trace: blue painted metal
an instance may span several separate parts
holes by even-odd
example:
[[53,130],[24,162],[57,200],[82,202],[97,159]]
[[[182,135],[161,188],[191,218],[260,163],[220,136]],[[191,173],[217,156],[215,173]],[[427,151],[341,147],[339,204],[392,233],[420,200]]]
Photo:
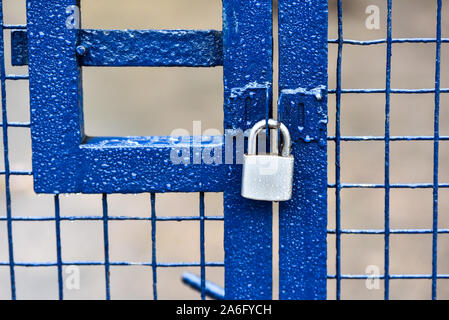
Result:
[[59,195],[54,195],[55,217],[55,222],[56,244],[57,267],[58,275],[58,291],[59,299],[63,301],[63,276],[62,271],[63,273],[62,257],[61,234],[61,223],[60,208],[60,204]]
[[432,299],[437,300],[438,260],[438,228],[439,182],[439,144],[440,138],[439,125],[440,107],[441,65],[442,21],[442,0],[437,0],[437,14],[436,19],[437,23],[436,28],[436,37],[437,39],[436,44],[435,79],[435,98],[434,121],[434,156],[433,179],[433,216],[432,267]]
[[326,299],[327,268],[326,268],[327,252],[326,240],[327,234],[327,140],[327,18],[327,0],[279,0],[279,87],[282,99],[278,112],[278,118],[285,123],[291,132],[293,144],[292,153],[295,158],[295,167],[293,196],[291,201],[280,203],[279,222],[280,245],[279,254],[280,299]]
[[196,290],[204,292],[204,294],[214,299],[223,300],[225,297],[224,289],[217,285],[209,281],[204,281],[199,277],[193,274],[187,272],[182,275],[183,282],[191,287]]
[[207,67],[219,66],[223,64],[222,57],[222,33],[214,30],[95,30],[81,30],[80,35],[80,44],[87,48],[86,54],[81,57],[81,64],[87,66],[174,66]]
[[[222,32],[213,30],[79,30],[78,37],[78,47],[79,63],[84,66],[176,66],[199,67],[211,67],[223,65],[222,54]],[[17,66],[28,64],[28,56],[26,31],[13,31],[12,36],[12,64]]]
[[335,119],[336,117],[335,140],[335,182],[336,186],[335,190],[336,204],[335,202],[336,212],[335,218],[336,230],[336,300],[341,300],[341,233],[342,235],[341,226],[341,169],[340,165],[341,157],[341,101],[342,79],[342,65],[343,35],[343,11],[342,0],[338,0],[337,6],[338,24],[338,48],[337,59],[336,82],[336,112]]
[[[29,44],[30,76],[5,74],[4,31],[0,36],[0,67],[4,171],[6,216],[0,218],[6,224],[9,254],[8,261],[0,261],[0,266],[9,267],[11,299],[17,298],[15,268],[57,267],[59,299],[64,297],[62,271],[64,266],[105,266],[105,299],[111,299],[110,266],[143,266],[153,268],[153,295],[157,300],[157,268],[196,267],[200,272],[200,277],[190,276],[188,282],[205,296],[213,294],[222,299],[225,293],[205,280],[208,267],[225,267],[226,299],[271,299],[271,205],[240,199],[240,165],[194,165],[167,166],[163,161],[179,139],[175,137],[85,137],[83,130],[80,73],[80,65],[171,65],[204,66],[224,65],[225,99],[225,129],[249,128],[255,121],[270,117],[272,75],[271,1],[249,0],[242,4],[235,0],[225,0],[223,33],[216,31],[136,31],[104,30],[71,30],[65,28],[66,6],[79,4],[74,0],[59,0],[50,4],[40,0],[28,0],[28,39],[24,39],[25,25],[3,25],[3,4],[0,0],[0,28],[12,31],[12,64],[19,65],[27,64]],[[440,94],[449,93],[449,88],[441,88],[441,44],[449,41],[441,36],[442,0],[437,0],[436,38],[392,38],[392,1],[388,0],[387,35],[385,39],[363,41],[343,38],[343,0],[338,1],[338,37],[327,42],[338,45],[337,87],[326,92],[326,9],[324,0],[289,1],[280,0],[280,87],[279,116],[290,128],[294,137],[293,154],[298,158],[294,201],[280,205],[280,299],[325,298],[325,279],[337,280],[337,298],[341,296],[343,279],[368,279],[368,275],[342,274],[340,257],[342,249],[340,240],[343,235],[385,235],[385,274],[378,277],[385,281],[385,298],[389,297],[389,282],[398,279],[428,279],[432,287],[432,298],[436,299],[438,279],[449,279],[449,274],[438,274],[438,234],[449,234],[449,229],[438,228],[439,189],[449,188],[449,183],[440,182],[438,176],[439,142],[449,140],[449,136],[439,136]],[[390,87],[392,43],[436,43],[435,88],[399,89]],[[387,77],[386,88],[343,89],[341,78],[343,45],[369,46],[387,43]],[[434,141],[434,176],[432,183],[390,184],[388,166],[389,144],[393,141]],[[389,99],[392,94],[435,94],[434,136],[390,136],[389,131]],[[340,131],[342,94],[377,94],[386,94],[386,131],[384,136],[342,136]],[[342,141],[362,143],[366,141],[385,141],[385,182],[381,184],[342,183],[340,175],[340,149]],[[341,229],[339,198],[343,189],[385,189],[385,229]],[[391,229],[389,223],[389,193],[391,189],[433,189],[433,225],[431,229]],[[156,249],[157,223],[198,221],[200,225],[200,261],[168,263],[158,263]],[[144,262],[109,261],[109,221],[147,221],[151,223],[152,259]],[[60,224],[66,221],[97,221],[103,223],[105,261],[63,261],[62,256]],[[432,272],[428,274],[390,274],[388,239],[394,234],[432,235]],[[54,221],[56,234],[56,260],[48,262],[23,262],[14,260],[13,225],[20,221],[36,222]],[[12,216],[10,177],[34,174],[39,191],[54,193],[55,215],[42,217]],[[336,182],[326,186],[335,190],[337,197],[336,228],[327,230],[327,234],[337,236],[337,267],[335,275],[326,275],[325,216],[325,140],[336,142]],[[199,216],[157,217],[156,212],[156,193],[168,191],[200,192]],[[151,217],[108,216],[108,192],[137,192],[150,191]],[[10,127],[32,130],[33,146],[33,172],[10,170],[8,131]],[[27,81],[30,77],[32,123],[8,122],[6,81]],[[63,191],[102,193],[103,214],[61,216],[59,194]],[[207,262],[205,252],[205,221],[220,221],[225,220],[225,262]],[[225,217],[205,215],[204,196],[205,191],[225,191]],[[335,94],[337,101],[337,125],[335,135],[325,138],[326,93]],[[186,143],[199,149],[210,147],[224,148],[224,137],[204,137],[206,141],[200,143],[190,138]],[[159,41],[159,45],[168,48],[177,40],[180,47],[177,59],[166,56],[146,40]],[[135,60],[132,52],[139,52],[140,46],[154,51]],[[188,56],[189,43],[196,43],[201,48]],[[99,55],[101,40],[107,44],[105,56]],[[138,38],[139,46],[125,39],[128,35]],[[114,41],[118,41],[122,46],[113,51]]]
[[[215,192],[222,191],[226,180],[226,166],[219,164],[215,165],[197,164],[175,164],[170,161],[171,150],[176,147],[186,147],[193,158],[194,152],[201,152],[208,148],[222,148],[222,137],[204,138],[202,142],[196,144],[193,138],[181,143],[174,137],[85,138],[83,126],[82,97],[82,87],[79,62],[76,51],[79,40],[79,31],[66,28],[66,6],[76,5],[76,1],[60,0],[56,4],[33,0],[28,0],[28,33],[30,80],[31,122],[33,149],[33,167],[36,193],[71,193],[75,192],[98,193],[177,192],[183,191],[188,192],[204,191]],[[153,39],[159,39],[159,45],[163,34],[173,44],[193,40],[189,45],[201,45],[196,40],[209,38],[216,48],[216,37],[209,37],[207,32],[159,32],[141,33],[111,32],[108,37],[106,31],[91,31],[83,33],[88,35],[86,60],[95,61],[95,55],[89,56],[89,45],[100,48],[99,41],[103,39],[111,42],[127,39],[122,46],[117,46],[118,53],[123,53],[123,61],[130,61],[130,56],[137,48],[132,35],[135,34],[138,44]],[[179,45],[177,53],[185,52],[180,59],[184,59],[188,46]],[[105,60],[114,61],[113,57],[108,55],[109,50],[105,50]],[[194,53],[192,63],[202,54]]]
[[[328,279],[337,279],[337,299],[341,298],[341,279],[367,279],[367,275],[342,275],[340,266],[341,244],[340,239],[343,234],[364,235],[384,235],[385,246],[384,253],[385,260],[384,273],[379,278],[384,280],[384,298],[388,300],[390,293],[390,280],[399,279],[431,279],[432,293],[432,298],[437,299],[437,280],[446,278],[446,275],[438,274],[437,265],[438,252],[437,243],[439,234],[447,234],[448,230],[438,228],[438,203],[439,189],[448,187],[448,183],[440,183],[438,177],[438,166],[439,141],[447,140],[447,137],[439,135],[439,116],[440,94],[449,92],[447,88],[441,88],[440,74],[441,62],[441,43],[447,43],[449,39],[441,38],[442,0],[437,0],[436,25],[436,38],[418,38],[396,39],[392,38],[392,0],[386,0],[387,6],[387,35],[386,39],[363,41],[344,39],[343,34],[343,10],[342,1],[338,0],[338,38],[328,42],[338,44],[337,73],[337,86],[335,90],[329,90],[329,93],[335,93],[337,101],[336,128],[336,133],[334,137],[328,137],[328,140],[335,141],[336,145],[336,184],[329,184],[329,188],[335,188],[337,197],[336,214],[336,230],[328,230],[328,234],[336,234],[337,246],[336,275],[329,275]],[[392,43],[436,43],[435,88],[425,89],[391,89]],[[386,57],[386,89],[342,89],[341,75],[342,51],[344,44],[353,45],[366,45],[387,44]],[[349,184],[341,183],[340,174],[340,141],[351,141],[355,142],[370,141],[385,141],[385,180],[383,184]],[[341,136],[340,126],[341,112],[341,94],[363,94],[384,93],[386,98],[385,111],[385,135],[377,137],[371,136]],[[391,141],[434,141],[434,168],[433,183],[407,184],[390,184],[390,145]],[[390,136],[390,99],[392,94],[434,94],[435,98],[434,127],[434,136]],[[341,216],[340,207],[340,196],[341,190],[346,188],[385,189],[385,227],[381,230],[371,230],[367,229],[355,230],[341,229],[340,220]],[[390,193],[391,189],[433,189],[433,224],[432,229],[390,229]],[[394,275],[390,273],[390,238],[391,234],[431,234],[433,239],[432,246],[432,273],[427,275]]]
[[110,300],[111,295],[110,292],[110,271],[109,248],[109,225],[108,223],[109,219],[108,208],[107,195],[103,193],[102,198],[102,204],[103,214],[102,218],[103,224],[104,249],[104,254],[105,278],[106,300]]
[[[225,93],[224,118],[224,128],[246,130],[258,121],[270,117],[272,78],[272,0],[223,0],[224,86]],[[225,260],[225,293],[227,299],[272,299],[272,204],[248,200],[241,197],[241,165],[230,167],[226,175],[224,198],[225,231],[224,238]]]
[[389,269],[390,245],[390,163],[389,165],[390,157],[390,119],[391,93],[390,95],[391,87],[391,71],[392,49],[392,45],[391,41],[392,37],[392,0],[387,0],[387,42],[386,65],[386,89],[385,96],[386,100],[385,107],[385,176],[384,180],[385,188],[385,209],[384,218],[385,230],[384,239],[385,243],[384,252],[384,274],[385,278],[384,285],[384,296],[385,300],[389,300],[389,287],[390,273]]
[[157,292],[157,266],[156,243],[156,223],[157,219],[156,212],[156,196],[153,192],[150,197],[151,205],[151,228],[152,250],[152,259],[151,266],[152,264],[153,288],[153,299],[156,300],[158,299]]
[[7,112],[7,99],[5,61],[4,25],[3,24],[4,20],[3,15],[3,1],[0,0],[0,20],[1,24],[0,37],[0,72],[1,94],[2,124],[3,146],[5,185],[5,196],[6,218],[7,227],[8,249],[9,262],[8,263],[10,271],[10,277],[11,299],[16,300],[15,262],[14,256],[13,239],[12,216],[11,202],[10,179],[11,175],[9,157],[8,121]]
[[20,66],[28,64],[28,46],[27,35],[26,31],[19,30],[15,30],[11,32],[11,66]]
[[[205,141],[195,145],[195,138],[160,137],[108,138],[89,138],[79,147],[79,158],[82,162],[75,177],[77,185],[70,186],[62,181],[61,188],[70,188],[71,192],[100,193],[180,192],[222,192],[226,181],[226,164],[194,164],[194,153],[204,152],[211,148],[223,150],[222,137],[203,137]],[[190,164],[178,164],[171,162],[170,157],[173,148],[185,148],[190,154]],[[45,182],[43,186],[46,190],[51,192]]]
[[77,1],[73,0],[48,1],[28,0],[27,7],[29,58],[30,93],[31,121],[31,130],[33,154],[33,168],[36,192],[56,193],[80,191],[77,176],[83,162],[79,155],[79,147],[84,138],[84,134],[82,110],[82,87],[80,71],[75,50],[75,45],[78,39],[76,30],[66,28],[66,8],[71,5],[78,5]]
[[[183,64],[187,66],[194,66],[191,55],[186,54],[189,43],[184,41],[189,38],[193,38],[194,42],[198,46],[190,48],[192,52],[189,54],[195,53],[199,46],[200,49],[195,61],[200,66],[217,66],[222,65],[222,32],[214,30],[168,30],[164,31],[158,30],[80,30],[81,43],[85,45],[83,38],[85,37],[87,41],[95,43],[94,50],[91,49],[90,57],[95,56],[94,60],[81,57],[80,62],[83,65],[95,65],[99,66],[106,65],[114,66],[125,65],[132,65],[138,58],[143,65],[155,65],[155,58],[140,48],[148,48],[154,51],[158,49],[157,47],[144,41],[141,43],[139,48],[135,48],[135,52],[139,52],[143,57],[136,57],[128,46],[117,49],[115,44],[110,40],[116,38],[121,39],[128,35],[133,37],[137,35],[142,40],[157,37],[160,43],[166,40],[161,35],[166,33],[179,34],[181,38],[179,44],[181,47],[186,49],[182,51],[184,60]],[[28,64],[28,47],[26,31],[21,30],[15,30],[11,32],[11,60],[13,66],[20,66]],[[387,39],[380,39],[363,41],[348,39],[329,39],[327,43],[336,44],[340,43],[344,44],[368,46],[387,43]],[[437,38],[393,38],[390,43],[437,43]],[[101,55],[91,53],[99,49],[98,44],[102,44],[107,50],[109,58],[107,59]],[[162,62],[171,65],[168,61],[174,60],[169,56],[164,55],[158,52],[158,55],[164,58]],[[174,52],[179,52],[175,42],[171,42],[164,45],[167,47],[173,47]],[[4,29],[25,29],[25,26],[4,26]],[[421,92],[423,89],[417,90],[403,90],[407,93]],[[449,43],[449,38],[441,38],[440,43]],[[364,92],[367,90],[383,90],[381,89],[358,89]],[[124,50],[124,57],[119,54],[120,50]],[[181,63],[177,57],[175,63]],[[330,90],[329,94],[336,91]],[[101,43],[100,39],[106,42]],[[398,93],[393,90],[391,93]],[[345,92],[344,88],[341,93]],[[338,26],[342,26],[341,22]]]

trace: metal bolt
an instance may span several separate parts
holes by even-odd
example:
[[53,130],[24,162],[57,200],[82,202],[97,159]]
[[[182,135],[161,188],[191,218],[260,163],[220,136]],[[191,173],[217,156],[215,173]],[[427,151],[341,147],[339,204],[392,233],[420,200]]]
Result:
[[76,47],[76,53],[80,56],[84,56],[87,52],[87,48],[83,45],[80,45]]

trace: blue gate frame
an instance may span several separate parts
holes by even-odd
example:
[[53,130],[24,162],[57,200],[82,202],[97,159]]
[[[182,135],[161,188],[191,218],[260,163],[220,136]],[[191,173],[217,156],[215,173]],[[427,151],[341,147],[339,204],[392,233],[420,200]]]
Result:
[[292,151],[295,158],[295,171],[293,197],[291,201],[280,203],[279,216],[279,275],[280,279],[279,290],[280,299],[325,299],[327,283],[327,127],[327,61],[328,5],[327,0],[312,0],[306,1],[279,0],[279,86],[280,94],[278,112],[278,118],[285,123],[290,130],[294,146]]
[[[27,39],[22,32],[12,32],[13,65],[29,64],[33,168],[35,192],[56,194],[55,205],[58,210],[58,194],[79,192],[103,194],[105,230],[105,247],[107,243],[107,194],[151,192],[151,204],[155,203],[155,193],[172,192],[200,192],[203,198],[200,219],[204,228],[204,192],[224,192],[225,295],[227,299],[272,299],[272,203],[245,200],[240,196],[241,166],[233,164],[173,164],[168,161],[172,148],[180,146],[178,137],[86,137],[83,126],[81,66],[165,66],[210,67],[224,65],[224,130],[248,129],[257,121],[271,117],[273,74],[272,0],[223,0],[223,31],[206,30],[83,30],[66,28],[67,7],[80,5],[79,0],[27,0]],[[292,1],[279,0],[280,97],[278,103],[278,118],[288,126],[292,134],[295,168],[293,200],[280,204],[280,299],[326,299],[327,158],[327,0]],[[224,149],[225,142],[232,136],[189,138],[186,145],[194,159],[196,151],[211,147]],[[205,260],[201,256],[201,289],[203,299],[205,290]],[[63,265],[58,247],[58,269]],[[155,222],[154,211],[150,221]],[[15,263],[9,262],[12,271]],[[4,119],[4,130],[8,122]]]

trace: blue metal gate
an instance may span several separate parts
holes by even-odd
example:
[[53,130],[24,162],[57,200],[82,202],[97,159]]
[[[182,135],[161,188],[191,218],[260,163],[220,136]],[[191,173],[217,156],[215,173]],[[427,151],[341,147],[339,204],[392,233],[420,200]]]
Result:
[[[79,0],[60,0],[56,2],[29,0],[27,4],[27,26],[3,26],[4,29],[26,29],[27,36],[21,31],[12,32],[14,64],[29,64],[31,124],[8,124],[6,116],[6,94],[3,94],[3,112],[4,146],[8,145],[8,126],[31,126],[33,154],[33,172],[12,172],[5,166],[9,247],[9,261],[12,298],[16,298],[15,269],[19,266],[56,266],[58,270],[59,297],[63,298],[63,265],[105,265],[106,299],[110,298],[110,265],[127,265],[127,261],[109,262],[108,223],[108,194],[150,192],[153,253],[151,262],[141,264],[153,267],[154,298],[157,298],[157,269],[167,266],[176,268],[176,264],[161,265],[156,261],[156,226],[158,219],[155,207],[157,193],[174,192],[200,192],[199,210],[201,261],[193,263],[182,263],[178,266],[199,266],[201,273],[201,298],[206,296],[206,267],[223,266],[221,262],[209,263],[205,260],[204,222],[222,218],[205,216],[204,192],[224,192],[225,293],[227,299],[272,299],[272,203],[249,201],[240,196],[241,167],[237,165],[195,163],[196,150],[208,147],[222,148],[227,137],[212,137],[207,144],[191,136],[188,147],[194,163],[180,167],[167,161],[174,146],[174,137],[94,137],[85,136],[83,127],[81,66],[166,66],[209,67],[224,65],[224,128],[228,133],[238,129],[245,130],[261,119],[268,119],[271,115],[272,87],[272,1],[223,1],[224,31],[176,30],[86,30],[67,27],[67,8],[80,8]],[[281,101],[278,116],[292,128],[305,128],[293,133],[294,149],[298,169],[295,178],[294,199],[281,207],[280,294],[283,299],[306,298],[325,298],[326,294],[326,63],[326,31],[327,3],[323,1],[299,2],[280,1],[281,40]],[[38,219],[19,218],[25,220],[55,220],[57,261],[46,264],[22,264],[14,260],[13,225],[8,188],[8,179],[13,174],[33,174],[35,192],[55,194],[55,216]],[[103,193],[103,215],[83,218],[104,221],[104,261],[62,261],[60,221],[77,217],[61,218],[59,193]],[[293,21],[301,20],[301,31],[291,40]],[[297,50],[302,47],[317,51],[312,62],[308,52]],[[307,73],[299,71],[298,67],[305,63],[312,65]],[[301,122],[298,112],[302,112],[307,122]],[[5,146],[5,158],[8,163],[8,148]],[[7,76],[2,73],[3,89]],[[311,257],[307,259],[298,259],[298,255]],[[290,74],[290,69],[296,69],[297,73]],[[175,221],[187,220],[176,216]]]
[[[246,130],[259,120],[272,117],[273,87],[273,5],[271,0],[223,0],[223,30],[90,30],[67,27],[68,8],[80,8],[78,0],[27,0],[27,25],[8,25],[3,22],[3,2],[0,0],[0,52],[4,170],[6,215],[0,219],[6,223],[9,261],[0,261],[0,267],[8,267],[12,300],[20,297],[16,289],[16,269],[23,267],[56,267],[59,299],[64,299],[63,270],[65,266],[104,266],[105,298],[111,299],[111,267],[138,265],[152,269],[153,298],[158,299],[158,271],[162,268],[195,267],[200,273],[199,279],[187,277],[186,281],[200,289],[202,300],[208,295],[221,298],[224,293],[206,281],[208,268],[225,267],[225,298],[230,299],[271,299],[273,289],[272,204],[247,200],[240,196],[241,165],[225,163],[206,164],[195,158],[207,148],[224,149],[229,134],[238,129]],[[438,143],[447,138],[439,135],[440,94],[449,91],[440,87],[441,44],[448,41],[441,35],[442,1],[437,0],[437,31],[435,39],[421,38],[396,39],[392,37],[392,0],[387,0],[387,39],[363,41],[345,39],[343,35],[343,3],[338,0],[338,39],[328,39],[328,2],[324,0],[278,0],[279,40],[279,95],[277,105],[277,118],[287,125],[292,135],[295,166],[293,199],[279,205],[279,299],[326,299],[328,280],[336,280],[336,298],[340,299],[342,279],[370,279],[369,275],[341,274],[341,238],[345,235],[384,234],[384,274],[377,277],[384,280],[384,298],[389,299],[389,284],[391,279],[431,279],[433,298],[437,298],[437,280],[449,278],[437,270],[437,236],[449,232],[438,228],[438,189],[448,187],[439,181]],[[179,145],[179,137],[87,137],[84,132],[81,66],[115,66],[153,67],[164,66],[205,67],[224,66],[224,136],[190,137],[184,146],[188,150],[189,162],[180,165],[169,162],[171,151]],[[435,43],[437,48],[435,80],[435,88],[410,90],[391,88],[391,55],[393,43]],[[387,44],[386,89],[342,89],[342,50],[345,45],[366,46]],[[434,141],[434,182],[427,184],[390,184],[390,141]],[[343,141],[385,141],[385,182],[381,184],[347,184],[341,180],[341,145]],[[434,136],[390,136],[390,98],[392,94],[435,94]],[[341,136],[341,106],[342,94],[358,94],[385,93],[385,136]],[[341,225],[341,192],[349,188],[385,189],[385,228],[381,230],[343,229]],[[390,190],[394,188],[429,188],[433,190],[433,229],[390,229]],[[200,228],[200,260],[194,262],[160,263],[157,254],[157,226],[164,221],[198,221]],[[432,273],[420,275],[391,274],[389,267],[389,242],[391,234],[431,234],[433,239],[432,256]],[[55,222],[56,260],[44,263],[16,261],[14,253],[14,224],[23,221],[51,221]],[[110,260],[109,226],[112,221],[136,221],[148,221],[151,226],[151,260],[140,263]],[[66,221],[97,221],[103,223],[104,261],[66,261],[62,258],[61,223]],[[41,217],[13,216],[9,178],[17,175],[33,176],[36,193],[54,194],[54,214]],[[32,172],[10,170],[8,132],[10,128],[31,128],[33,167]],[[199,193],[198,216],[160,217],[156,209],[157,195],[171,192]],[[7,81],[30,81],[31,123],[9,122],[7,114]],[[110,216],[107,199],[115,193],[125,194],[148,193],[149,217]],[[62,216],[60,196],[67,193],[101,194],[102,215]],[[223,221],[225,261],[210,262],[206,258],[205,226],[207,221]],[[4,31],[11,31],[12,65],[29,65],[29,75],[10,75],[6,71]],[[335,89],[327,89],[328,43],[338,46],[337,84]],[[223,192],[224,216],[206,215],[205,194]],[[336,126],[334,135],[328,136],[327,94],[336,95]],[[327,273],[327,236],[336,236],[336,274]],[[327,141],[335,143],[335,183],[327,183],[328,158]],[[335,193],[335,229],[327,229],[327,190]]]

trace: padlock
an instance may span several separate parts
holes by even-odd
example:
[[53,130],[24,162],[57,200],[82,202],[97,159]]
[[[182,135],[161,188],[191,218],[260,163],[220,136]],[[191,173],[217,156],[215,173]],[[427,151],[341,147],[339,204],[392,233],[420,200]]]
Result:
[[291,199],[292,195],[293,176],[294,166],[294,157],[290,154],[291,148],[291,140],[289,131],[285,125],[269,118],[268,123],[269,129],[276,129],[279,127],[283,140],[283,145],[281,155],[277,154],[271,154],[257,155],[257,137],[262,130],[266,128],[267,121],[263,120],[255,124],[251,130],[248,141],[248,154],[245,154],[243,160],[243,169],[241,195],[245,198],[254,200],[271,201],[286,201]]

